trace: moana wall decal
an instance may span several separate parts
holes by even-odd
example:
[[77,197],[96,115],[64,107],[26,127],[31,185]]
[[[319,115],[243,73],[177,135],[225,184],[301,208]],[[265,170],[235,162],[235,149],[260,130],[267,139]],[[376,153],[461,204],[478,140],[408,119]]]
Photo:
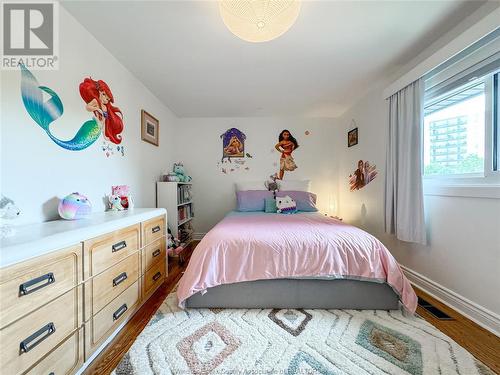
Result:
[[[114,99],[109,86],[103,81],[94,81],[90,78],[86,78],[80,85],[80,93],[87,105],[86,109],[94,114],[94,118],[83,123],[73,138],[68,140],[64,140],[57,137],[51,132],[51,124],[63,115],[64,110],[62,102],[57,93],[48,87],[41,86],[35,77],[25,66],[21,64],[21,90],[22,100],[26,110],[30,116],[47,134],[50,139],[59,146],[70,151],[81,151],[92,145],[99,137],[104,128],[104,137],[115,144],[121,144],[122,138],[120,134],[123,130],[123,117],[121,111],[113,105]],[[44,101],[44,94],[50,97]],[[123,145],[120,151],[123,156]]]
[[293,171],[298,168],[292,156],[293,151],[297,149],[299,145],[297,141],[290,132],[291,131],[284,129],[279,135],[278,139],[278,143],[275,145],[275,149],[281,153],[280,162],[280,167],[279,174],[275,175],[276,179],[282,180],[284,176],[285,171]]

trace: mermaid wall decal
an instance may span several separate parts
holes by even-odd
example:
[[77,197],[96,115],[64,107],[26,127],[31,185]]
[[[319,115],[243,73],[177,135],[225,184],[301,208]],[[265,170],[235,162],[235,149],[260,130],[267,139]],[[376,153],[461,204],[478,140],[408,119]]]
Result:
[[81,97],[86,103],[86,109],[94,114],[95,119],[101,124],[101,129],[104,129],[104,137],[111,142],[116,144],[120,144],[122,140],[120,133],[123,131],[123,115],[119,108],[113,105],[114,99],[111,91],[109,87],[104,81],[100,80],[96,81],[89,77],[80,84],[79,89]]
[[[24,106],[30,116],[47,134],[51,140],[62,148],[73,151],[80,151],[86,149],[98,139],[103,129],[105,137],[115,144],[121,143],[122,139],[120,134],[123,130],[123,117],[121,111],[113,105],[114,99],[108,85],[103,81],[94,81],[90,78],[86,78],[80,85],[80,94],[87,104],[86,109],[94,113],[94,118],[83,123],[73,138],[69,140],[61,140],[53,134],[50,127],[53,122],[62,116],[64,110],[62,102],[57,93],[45,86],[40,86],[36,78],[25,66],[21,64],[21,93]],[[44,101],[44,93],[49,95],[49,99]]]

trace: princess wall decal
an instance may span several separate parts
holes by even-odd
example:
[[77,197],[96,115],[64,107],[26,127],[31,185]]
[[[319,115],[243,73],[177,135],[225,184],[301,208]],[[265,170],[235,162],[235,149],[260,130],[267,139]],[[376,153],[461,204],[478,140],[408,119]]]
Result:
[[115,144],[120,144],[122,140],[120,133],[122,133],[124,127],[123,122],[123,116],[121,110],[113,105],[114,103],[114,97],[108,85],[102,80],[94,80],[90,77],[87,77],[79,86],[80,95],[86,104],[86,110],[93,113],[94,117],[99,123],[104,131],[104,138]]
[[[62,101],[56,92],[45,86],[41,86],[35,77],[25,66],[21,64],[21,94],[24,107],[30,116],[46,133],[51,140],[59,146],[69,151],[80,151],[89,147],[98,139],[102,132],[106,140],[115,144],[122,143],[123,120],[122,111],[113,105],[114,99],[109,86],[102,80],[95,81],[86,77],[79,87],[81,96],[86,104],[86,109],[93,114],[93,118],[83,123],[73,138],[66,140],[61,139],[53,134],[51,128],[54,122],[63,115],[64,109]],[[49,98],[45,100],[44,95],[48,94]]]
[[278,138],[278,142],[275,146],[276,150],[281,153],[280,160],[280,167],[279,174],[275,175],[276,179],[282,180],[284,176],[285,171],[293,171],[298,168],[291,154],[300,146],[297,141],[290,132],[289,130],[285,129],[280,133]]

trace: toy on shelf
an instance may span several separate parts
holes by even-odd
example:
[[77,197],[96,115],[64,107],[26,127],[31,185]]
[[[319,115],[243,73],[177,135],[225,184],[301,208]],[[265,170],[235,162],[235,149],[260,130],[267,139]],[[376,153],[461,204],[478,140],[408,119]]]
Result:
[[132,197],[132,196],[129,191],[130,189],[128,185],[119,185],[117,186],[112,186],[112,195],[116,195],[120,197],[121,199],[120,203],[124,210],[125,209],[133,209],[134,207],[134,203]]
[[178,182],[182,182],[187,183],[191,181],[192,179],[192,177],[188,175],[186,175],[183,164],[180,162],[176,163],[174,163],[173,170],[173,171],[176,175],[178,179]]
[[13,200],[2,195],[0,197],[0,218],[1,222],[0,227],[0,238],[5,238],[13,236],[15,233],[15,228],[9,223],[3,221],[5,220],[12,220],[17,218],[21,213],[19,209],[15,204]]
[[162,175],[162,182],[179,182],[179,178],[174,172],[170,172]]
[[112,211],[121,211],[125,210],[121,203],[121,197],[118,195],[111,194],[108,199],[109,201],[109,209]]
[[82,219],[90,215],[92,208],[91,204],[87,197],[77,192],[75,192],[63,198],[59,203],[58,208],[58,212],[61,218],[68,220],[75,220]]

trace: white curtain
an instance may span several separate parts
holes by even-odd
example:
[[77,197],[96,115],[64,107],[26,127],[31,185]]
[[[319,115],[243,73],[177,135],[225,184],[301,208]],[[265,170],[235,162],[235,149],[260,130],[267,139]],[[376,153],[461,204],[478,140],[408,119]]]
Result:
[[388,100],[389,104],[389,135],[387,151],[385,191],[385,229],[387,233],[395,234],[397,238],[403,241],[426,244],[426,231],[425,227],[422,179],[422,160],[421,155],[423,127],[423,110],[424,84],[423,80],[419,79],[391,96]]

